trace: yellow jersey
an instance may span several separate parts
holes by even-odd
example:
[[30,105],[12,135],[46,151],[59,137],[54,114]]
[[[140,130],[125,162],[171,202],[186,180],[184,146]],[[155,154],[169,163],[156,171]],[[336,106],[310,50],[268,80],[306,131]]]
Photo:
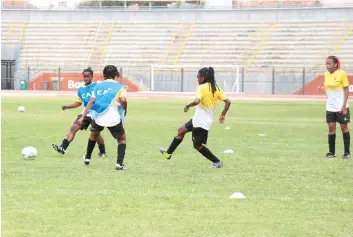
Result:
[[201,85],[197,86],[196,98],[200,99],[200,103],[196,106],[196,110],[192,120],[193,124],[193,127],[200,127],[208,131],[209,131],[213,122],[214,111],[218,102],[219,101],[223,101],[227,99],[227,98],[221,89],[217,86],[215,87],[217,88],[213,95],[211,85],[210,83],[206,83]]
[[[344,88],[349,86],[349,82],[346,73],[342,70],[336,70],[332,75],[329,71],[325,72],[324,77],[324,85],[327,97],[326,110],[330,112],[339,112],[341,109],[343,105],[344,101]],[[348,108],[348,103],[347,101],[346,107]]]

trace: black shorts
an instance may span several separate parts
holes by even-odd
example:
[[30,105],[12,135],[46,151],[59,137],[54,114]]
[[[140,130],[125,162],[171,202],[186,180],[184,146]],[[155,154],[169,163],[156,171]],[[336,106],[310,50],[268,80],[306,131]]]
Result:
[[348,107],[347,109],[347,113],[344,117],[341,112],[334,112],[326,111],[326,122],[329,123],[337,122],[341,124],[346,124],[350,122],[350,112]]
[[184,126],[190,131],[192,131],[192,140],[194,144],[198,144],[199,145],[203,144],[207,144],[208,136],[208,131],[202,128],[198,127],[194,128],[193,126],[192,119],[190,119]]
[[[122,122],[120,122],[120,123],[112,127],[107,127],[110,132],[115,139],[120,139],[120,138],[125,132]],[[92,120],[91,129],[91,131],[103,131],[104,129],[104,127],[97,124],[96,124],[94,120]]]
[[[86,116],[82,122],[82,124],[80,128],[80,130],[87,130],[87,129],[90,125],[92,122],[92,118],[87,116]],[[79,119],[80,119],[81,115],[78,115],[75,121],[76,124]]]

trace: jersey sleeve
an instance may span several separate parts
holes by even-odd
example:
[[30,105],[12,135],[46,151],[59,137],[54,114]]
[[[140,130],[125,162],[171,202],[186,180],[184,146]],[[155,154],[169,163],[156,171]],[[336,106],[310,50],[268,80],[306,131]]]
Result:
[[79,90],[77,93],[77,97],[76,102],[82,104],[83,103],[79,95]]
[[223,101],[227,99],[226,95],[224,93],[220,88],[219,91],[218,100],[219,100]]
[[116,99],[119,99],[123,97],[126,97],[126,88],[122,88],[118,94],[117,93]]
[[343,87],[348,87],[349,85],[348,77],[347,76],[345,72],[342,72],[342,77],[341,82]]
[[77,96],[77,98],[76,102],[82,104],[83,103],[80,97]]
[[196,98],[201,100],[202,98],[202,90],[201,86],[198,86],[197,89],[196,94]]

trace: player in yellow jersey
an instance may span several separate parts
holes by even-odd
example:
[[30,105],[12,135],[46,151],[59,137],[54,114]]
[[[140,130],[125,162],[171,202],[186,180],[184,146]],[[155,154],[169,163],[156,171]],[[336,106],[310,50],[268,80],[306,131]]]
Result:
[[197,88],[196,97],[194,101],[184,107],[184,112],[188,112],[190,107],[196,106],[196,110],[193,118],[179,128],[177,134],[174,138],[168,149],[160,148],[160,152],[168,159],[170,159],[173,153],[184,138],[185,134],[192,131],[192,139],[194,148],[213,163],[212,168],[222,168],[222,162],[204,145],[207,144],[208,134],[213,122],[213,117],[215,108],[218,101],[225,101],[225,106],[219,118],[219,123],[224,123],[226,114],[232,102],[226,97],[221,89],[216,85],[215,78],[215,73],[212,67],[206,67],[199,70],[197,77],[199,85]]
[[326,60],[326,65],[327,71],[324,75],[324,85],[327,97],[326,108],[326,119],[328,124],[329,130],[328,139],[329,149],[329,153],[326,154],[326,158],[332,158],[336,157],[335,150],[336,128],[336,122],[340,123],[340,126],[342,131],[344,143],[344,155],[341,157],[344,159],[350,159],[350,135],[348,127],[348,123],[350,122],[350,115],[348,103],[349,83],[346,73],[342,70],[340,70],[340,63],[339,59],[335,56],[329,56]]

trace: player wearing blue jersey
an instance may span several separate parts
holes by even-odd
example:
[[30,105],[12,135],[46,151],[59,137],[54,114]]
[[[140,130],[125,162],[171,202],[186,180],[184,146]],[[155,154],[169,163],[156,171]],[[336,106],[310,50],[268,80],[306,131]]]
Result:
[[[82,105],[84,109],[91,98],[92,93],[97,83],[92,82],[93,76],[93,70],[89,67],[82,72],[84,83],[84,85],[79,88],[77,92],[77,101],[70,105],[63,105],[61,110],[64,110],[76,108]],[[52,144],[53,148],[60,154],[64,154],[69,145],[73,140],[77,131],[81,130],[85,130],[88,128],[92,121],[90,114],[88,114],[84,118],[83,122],[79,125],[78,121],[82,114],[78,115],[69,132],[60,145]],[[100,152],[98,157],[107,157],[105,150],[105,147],[103,137],[100,135],[97,139],[97,144],[98,142]]]
[[104,82],[100,83],[95,87],[90,100],[87,105],[81,117],[78,121],[79,124],[83,124],[85,116],[90,112],[92,117],[91,134],[88,141],[86,155],[83,157],[85,165],[89,165],[91,159],[91,155],[101,131],[105,128],[107,128],[115,139],[116,139],[118,144],[117,149],[117,157],[116,170],[127,170],[123,163],[125,155],[126,145],[126,134],[123,125],[123,121],[126,115],[127,108],[126,87],[114,80],[120,76],[116,66],[112,65],[106,65],[103,71]]

